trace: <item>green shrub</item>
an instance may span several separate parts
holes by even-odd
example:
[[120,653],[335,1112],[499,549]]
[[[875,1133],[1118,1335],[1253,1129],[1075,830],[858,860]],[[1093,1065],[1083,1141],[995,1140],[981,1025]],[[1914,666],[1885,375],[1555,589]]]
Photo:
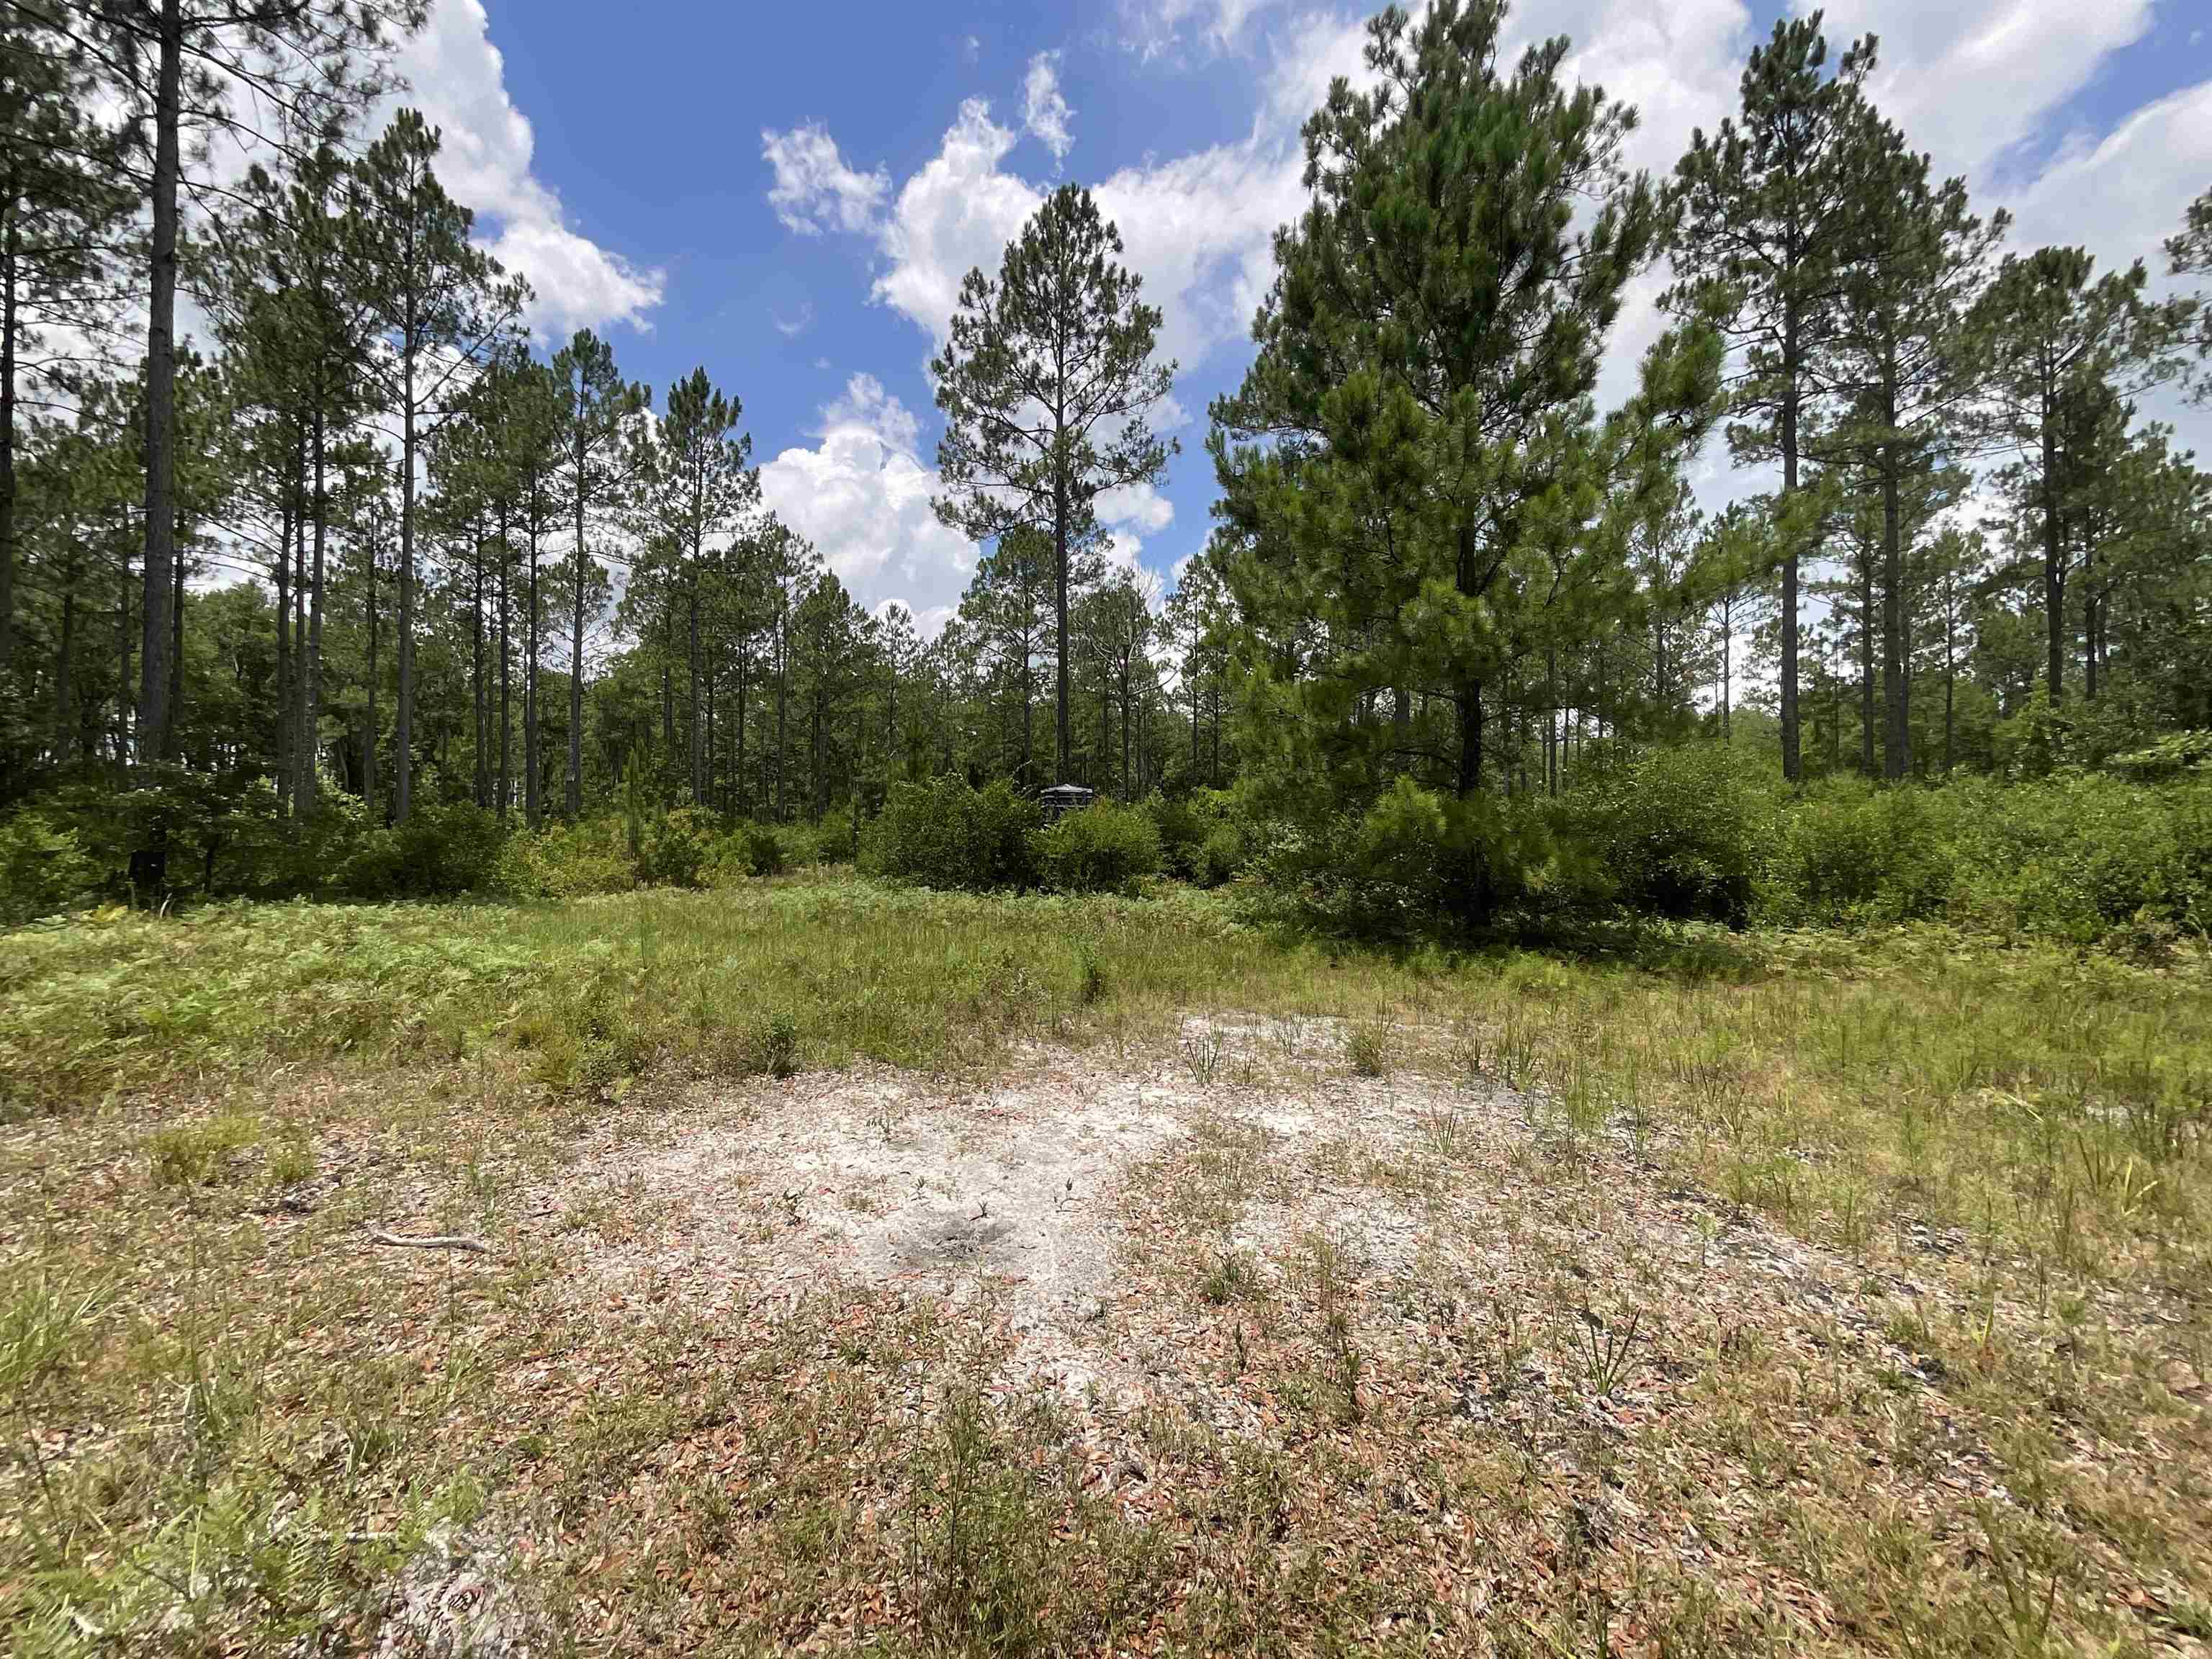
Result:
[[1226,823],[1217,825],[1206,836],[1191,866],[1190,880],[1203,887],[1218,886],[1236,878],[1249,860],[1245,836],[1237,826]]
[[739,885],[750,879],[777,874],[785,866],[783,845],[771,827],[742,821],[716,842],[703,875],[705,884],[716,889]]
[[769,830],[777,842],[782,867],[804,868],[822,861],[818,838],[812,826],[794,823],[773,825]]
[[1162,861],[1161,839],[1153,817],[1142,809],[1108,801],[1102,801],[1066,814],[1034,835],[1034,859],[1040,879],[1048,888],[1060,892],[1133,891],[1139,881],[1159,872]]
[[1951,903],[1957,876],[1956,804],[1943,793],[1913,786],[1881,789],[1859,778],[1826,781],[1778,815],[1759,880],[1759,910],[1762,920],[1782,924],[1838,926],[1899,922],[1941,916]]
[[1729,750],[1707,743],[1596,757],[1560,805],[1562,833],[1577,841],[1601,865],[1619,902],[1638,913],[1677,920],[1706,919],[1739,926],[1748,915],[1770,817],[1767,802],[1747,778],[1740,758]]
[[637,883],[637,867],[629,853],[624,824],[618,818],[606,817],[572,824],[553,823],[536,832],[522,831],[509,836],[501,853],[497,883],[502,890],[522,897],[565,897],[631,890]]
[[718,838],[716,823],[710,811],[690,805],[646,818],[639,828],[637,868],[639,882],[646,885],[699,887]]
[[949,775],[927,782],[893,784],[882,813],[870,827],[863,853],[864,867],[890,878],[933,887],[977,890],[1033,886],[1036,881],[1030,841],[1039,815],[1036,805],[1000,780],[978,792],[957,776]]
[[813,828],[815,861],[825,864],[852,864],[855,860],[858,844],[853,817],[848,811],[832,812],[820,820]]
[[1157,828],[1164,872],[1200,886],[1214,887],[1232,878],[1246,862],[1245,836],[1232,817],[1233,798],[1227,791],[1198,791],[1180,798],[1154,794],[1143,805]]
[[1274,827],[1269,846],[1255,860],[1265,903],[1287,908],[1316,926],[1352,936],[1399,940],[1434,937],[1492,925],[1504,908],[1526,901],[1531,873],[1553,856],[1546,823],[1521,801],[1505,803],[1487,795],[1462,797],[1426,789],[1401,776],[1368,809],[1313,823],[1285,823]]
[[2101,775],[2063,774],[2045,781],[2008,786],[1984,781],[1954,786],[1960,879],[1956,907],[1975,919],[2009,930],[2093,942],[2143,912],[2200,936],[2212,927],[2212,780],[2193,777],[2166,786],[2142,786]]
[[335,872],[331,885],[338,894],[358,898],[437,899],[489,890],[497,878],[503,836],[501,825],[494,813],[467,803],[418,802],[404,824],[366,830]]
[[0,823],[0,926],[10,926],[76,907],[95,897],[103,882],[100,866],[72,831],[52,824],[39,813],[26,811]]

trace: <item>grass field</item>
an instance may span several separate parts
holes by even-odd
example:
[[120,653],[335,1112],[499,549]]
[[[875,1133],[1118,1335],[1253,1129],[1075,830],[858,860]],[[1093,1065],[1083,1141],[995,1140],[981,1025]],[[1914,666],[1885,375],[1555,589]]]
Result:
[[[1383,957],[1264,935],[1207,897],[1079,901],[956,897],[810,876],[715,894],[654,893],[538,907],[224,907],[165,920],[116,913],[0,936],[0,1617],[10,1652],[879,1648],[892,1651],[2212,1652],[2212,979],[2200,957],[2161,966],[1941,936],[1666,936],[1607,955]],[[483,1254],[378,1246],[372,1230],[479,1239]]]

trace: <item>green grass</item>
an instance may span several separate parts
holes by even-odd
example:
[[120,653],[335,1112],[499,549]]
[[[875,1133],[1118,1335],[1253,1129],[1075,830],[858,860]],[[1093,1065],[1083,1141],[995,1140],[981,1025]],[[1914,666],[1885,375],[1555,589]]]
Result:
[[[1656,1650],[2006,1654],[2143,1644],[2127,1598],[2140,1590],[2166,1639],[2212,1640],[2212,1443],[2202,1391],[2212,1370],[2211,989],[2200,961],[2160,969],[2044,946],[2003,951],[1940,933],[1660,937],[1614,957],[1367,955],[1247,928],[1218,898],[978,898],[817,878],[516,907],[220,906],[166,920],[116,912],[0,939],[0,1622],[26,1656],[131,1646],[267,1652],[331,1629],[371,1647],[384,1594],[426,1537],[494,1512],[558,1542],[528,1589],[565,1642],[770,1650],[814,1638],[926,1653],[1415,1646],[1459,1616],[1431,1571],[1440,1536],[1493,1563],[1490,1629],[1521,1652],[1589,1651],[1609,1628]],[[1146,1476],[1097,1468],[1044,1401],[995,1387],[991,1312],[884,1294],[709,1318],[671,1298],[580,1293],[565,1232],[521,1211],[592,1152],[662,1136],[691,1085],[872,1062],[983,1079],[1038,1041],[1179,1081],[1220,1112],[1145,1171],[1176,1314],[1209,1333],[1173,1363],[1263,1407],[1264,1431],[1231,1437],[1166,1409],[1129,1426]],[[1753,1216],[1850,1264],[1883,1315],[1873,1334],[1798,1352],[1658,1287],[1717,1264]],[[1291,1236],[1273,1263],[1228,1236],[1241,1217],[1325,1182],[1446,1224],[1455,1194],[1479,1188],[1507,1219],[1479,1243],[1528,1294],[1433,1265],[1392,1283],[1333,1229]],[[1295,1173],[1237,1104],[1259,1089],[1411,1091],[1409,1146],[1391,1157],[1328,1137]],[[1695,1516],[1706,1552],[1803,1586],[1820,1618],[1754,1603],[1691,1555],[1650,1557],[1577,1528],[1606,1484]],[[1698,1194],[1686,1263],[1653,1263],[1614,1227],[1623,1193]],[[364,1249],[360,1237],[398,1201],[430,1227],[500,1240],[494,1261]],[[1515,1382],[1532,1363],[1629,1429],[1525,1420]],[[647,1201],[607,1196],[561,1224],[642,1246],[666,1224]],[[1486,1144],[1483,1091],[1526,1091],[1528,1146]],[[1683,1413],[1644,1423],[1632,1407],[1656,1375],[1682,1375]],[[1604,1250],[1627,1264],[1595,1304],[1589,1276]],[[2007,1498],[1943,1496],[1962,1467]],[[1451,1364],[1409,1359],[1409,1330]]]

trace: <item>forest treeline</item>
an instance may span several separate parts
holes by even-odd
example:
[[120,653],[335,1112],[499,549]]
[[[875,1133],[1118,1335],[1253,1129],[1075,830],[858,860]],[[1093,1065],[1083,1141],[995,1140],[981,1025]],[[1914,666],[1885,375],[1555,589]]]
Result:
[[[539,872],[559,844],[639,877],[675,811],[681,868],[773,866],[789,848],[737,824],[815,825],[813,851],[878,846],[884,868],[923,865],[926,818],[1004,825],[975,790],[1076,782],[1148,809],[1042,843],[1051,869],[1241,868],[1354,927],[1406,911],[1479,925],[1559,878],[1583,829],[1622,823],[1624,777],[1658,798],[1727,750],[1725,775],[1802,793],[1825,780],[2017,779],[2079,768],[2191,775],[2212,723],[2212,491],[2143,398],[2165,386],[2201,396],[2212,313],[2188,284],[2212,271],[2212,190],[2143,261],[2107,270],[2082,248],[2008,246],[2008,217],[1942,176],[1873,96],[1874,40],[1832,54],[1818,15],[1782,21],[1746,65],[1739,108],[1657,179],[1621,161],[1633,111],[1567,74],[1564,39],[1501,57],[1502,3],[1451,0],[1374,20],[1362,82],[1337,83],[1304,127],[1310,204],[1280,232],[1249,373],[1209,411],[1216,526],[1164,601],[1111,555],[1098,498],[1162,480],[1176,442],[1155,425],[1176,374],[1115,230],[1079,187],[1055,191],[993,270],[971,271],[938,359],[939,515],[979,550],[958,613],[930,637],[896,604],[871,613],[762,498],[740,393],[700,368],[658,392],[626,376],[607,340],[532,337],[526,283],[492,260],[436,176],[441,139],[391,82],[392,44],[423,19],[415,0],[0,2],[0,878],[20,895],[249,890],[410,890],[409,870],[491,871],[507,831],[538,838],[505,863]],[[1599,406],[1599,372],[1635,285],[1665,272],[1664,325],[1619,407]],[[2166,865],[2212,891],[2207,813],[2161,808]],[[1689,470],[1717,442],[1743,468],[1739,498],[1716,514],[1694,502]]]

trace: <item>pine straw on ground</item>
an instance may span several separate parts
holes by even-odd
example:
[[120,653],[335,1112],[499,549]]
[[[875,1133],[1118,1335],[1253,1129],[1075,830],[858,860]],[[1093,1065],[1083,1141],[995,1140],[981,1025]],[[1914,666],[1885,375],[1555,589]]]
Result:
[[[9,1218],[0,1353],[10,1455],[0,1493],[0,1615],[15,1651],[775,1651],[859,1646],[917,1652],[1429,1650],[1528,1653],[2212,1651],[2212,1455],[2201,1118],[2183,1120],[2157,1166],[2066,1141],[2050,1192],[2008,1164],[2016,1208],[1978,1215],[1965,1174],[1929,1152],[1986,1128],[1893,1106],[1884,1140],[1813,1088],[1779,1038],[1698,1052],[1638,1084],[1620,1006],[1549,1005],[1557,1047],[1534,1046],[1514,998],[1329,1017],[1263,1012],[1026,1033],[989,1065],[937,1074],[866,1062],[778,1079],[671,1070],[590,1098],[534,1086],[519,1051],[424,1069],[314,1067],[9,1126],[0,1139],[0,1204]],[[1636,1008],[1751,1030],[1756,1006],[1729,988],[1656,988]],[[374,1228],[483,1237],[485,1256],[379,1249]]]
[[[1396,1066],[1382,1077],[1351,1071],[1342,1028],[1308,1021],[1288,1040],[1258,1021],[1187,1025],[1176,1046],[1122,1057],[1038,1046],[985,1085],[866,1068],[748,1085],[702,1083],[556,1141],[559,1174],[502,1191],[469,1170],[545,1154],[481,1123],[476,1163],[441,1182],[416,1156],[441,1115],[428,1104],[370,1133],[328,1079],[277,1086],[270,1114],[318,1121],[319,1174],[240,1211],[191,1188],[139,1262],[173,1273],[170,1302],[131,1287],[138,1319],[206,1353],[186,1390],[146,1401],[148,1431],[39,1416],[35,1479],[94,1488],[139,1458],[224,1492],[195,1552],[116,1550],[79,1531],[84,1571],[139,1577],[105,1612],[196,1647],[258,1603],[257,1630],[390,1651],[875,1645],[993,1650],[1310,1649],[1338,1642],[1501,1651],[2020,1651],[2073,1645],[2204,1651],[2206,1454],[2201,1309],[2107,1285],[2017,1283],[1959,1238],[1901,1224],[1850,1254],[1801,1239],[1670,1174],[1672,1148],[1613,1127],[1577,1135],[1543,1088]],[[137,1171],[56,1129],[41,1158],[48,1250],[96,1253]],[[481,1231],[491,1257],[425,1257],[361,1243],[368,1222]],[[52,1635],[97,1641],[91,1614]]]

